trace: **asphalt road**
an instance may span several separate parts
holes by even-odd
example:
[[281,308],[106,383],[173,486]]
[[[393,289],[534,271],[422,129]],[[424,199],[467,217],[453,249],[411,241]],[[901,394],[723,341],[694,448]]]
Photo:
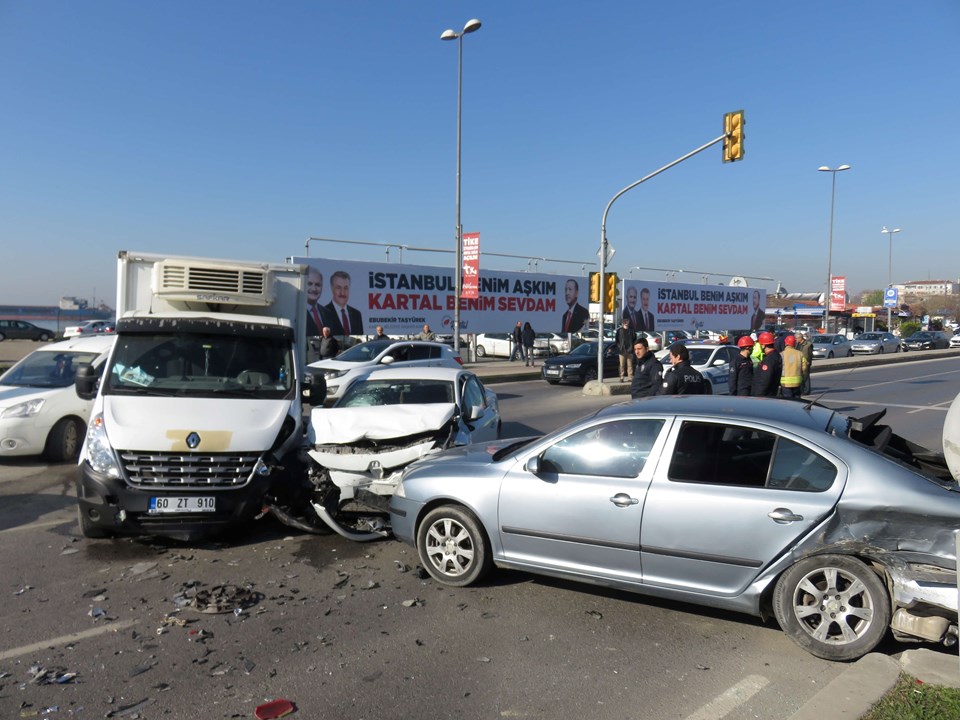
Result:
[[[265,519],[245,533],[220,543],[189,545],[145,539],[82,541],[76,527],[72,467],[28,461],[0,462],[0,562],[5,602],[0,607],[0,717],[105,717],[251,717],[256,706],[277,696],[293,700],[301,717],[348,718],[674,718],[688,720],[788,717],[844,667],[809,656],[781,633],[774,622],[513,572],[500,572],[481,587],[454,590],[417,577],[414,551],[394,541],[358,545],[334,536],[306,536]],[[902,434],[925,445],[937,441],[947,406],[960,389],[960,358],[815,374],[814,387],[823,401],[853,414],[890,405],[889,420]],[[508,436],[546,432],[620,397],[584,397],[578,389],[535,381],[497,384]],[[222,614],[179,606],[191,595],[223,585],[239,587]],[[905,646],[889,641],[880,650],[894,653]],[[236,615],[232,609],[246,597],[248,606]]]

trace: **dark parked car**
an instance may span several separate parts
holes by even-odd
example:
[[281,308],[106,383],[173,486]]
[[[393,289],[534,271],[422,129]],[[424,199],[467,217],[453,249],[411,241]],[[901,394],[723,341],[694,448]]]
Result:
[[902,341],[902,346],[904,351],[910,351],[944,349],[949,348],[949,335],[945,333],[937,331],[921,331],[915,333]]
[[[582,384],[597,379],[597,364],[598,346],[597,342],[588,342],[580,345],[569,353],[545,359],[541,368],[541,377],[552,385],[564,381]],[[607,341],[604,348],[604,377],[610,377],[617,376],[619,371],[618,353],[615,343]]]
[[855,660],[874,649],[891,629],[897,639],[952,644],[957,634],[956,531],[960,508],[958,485],[944,461],[879,424],[883,411],[855,421],[823,406],[776,399],[717,396],[650,397],[608,407],[546,436],[468,446],[425,458],[408,468],[389,507],[394,536],[416,548],[423,567],[440,583],[460,588],[480,581],[494,566],[576,580],[682,602],[776,618],[784,632],[808,652],[833,661]]
[[46,342],[54,336],[52,332],[28,322],[20,320],[0,320],[0,341],[7,339],[26,339]]

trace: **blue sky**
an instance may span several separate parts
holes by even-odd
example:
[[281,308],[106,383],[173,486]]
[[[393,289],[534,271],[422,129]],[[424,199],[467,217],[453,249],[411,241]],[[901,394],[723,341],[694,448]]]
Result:
[[[606,232],[617,251],[612,270],[640,266],[774,277],[790,291],[821,291],[826,284],[831,178],[816,167],[851,164],[837,179],[832,266],[853,291],[884,286],[888,276],[888,239],[881,226],[903,228],[894,238],[894,281],[960,277],[960,142],[960,4],[954,0],[805,2],[467,1],[165,2],[0,0],[0,303],[53,304],[62,294],[102,298],[113,305],[116,252],[121,249],[276,261],[302,253],[308,236],[452,249],[455,230],[457,44],[438,37],[477,16],[484,26],[463,40],[462,220],[465,232],[480,231],[485,251],[595,261],[604,206],[620,189],[722,134],[722,113],[743,107],[747,117],[744,161],[724,165],[717,145],[622,196],[611,209]],[[313,242],[310,255],[382,261],[383,249]],[[453,265],[451,256],[406,251],[404,261]],[[526,260],[484,259],[496,269],[526,270]],[[540,262],[540,271],[567,273],[571,266]],[[634,277],[664,278],[662,273],[634,271]],[[684,273],[675,280],[700,283],[700,276]]]

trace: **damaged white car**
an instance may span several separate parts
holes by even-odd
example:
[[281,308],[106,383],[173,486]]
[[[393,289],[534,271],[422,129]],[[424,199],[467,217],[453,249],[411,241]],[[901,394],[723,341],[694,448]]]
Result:
[[451,447],[495,440],[500,436],[501,420],[496,394],[486,388],[474,374],[462,369],[438,368],[395,368],[372,371],[352,382],[332,408],[314,410],[308,429],[306,471],[307,484],[293,498],[277,498],[270,508],[283,522],[312,531],[329,528],[350,539],[363,541],[386,537],[389,498],[393,495],[403,470],[416,460]]

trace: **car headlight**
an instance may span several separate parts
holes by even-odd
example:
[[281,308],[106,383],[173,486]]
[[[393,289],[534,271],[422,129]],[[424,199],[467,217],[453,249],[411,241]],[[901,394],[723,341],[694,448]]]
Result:
[[582,363],[576,363],[574,364],[567,364],[566,367],[568,369],[578,369],[581,367]]
[[21,418],[33,416],[39,413],[44,403],[44,399],[40,398],[12,405],[0,411],[0,418]]
[[327,380],[338,378],[345,374],[346,371],[340,370],[325,370],[324,375]]
[[88,462],[95,471],[116,478],[120,478],[120,469],[113,451],[108,439],[102,413],[92,418],[88,427],[86,438],[86,458]]

